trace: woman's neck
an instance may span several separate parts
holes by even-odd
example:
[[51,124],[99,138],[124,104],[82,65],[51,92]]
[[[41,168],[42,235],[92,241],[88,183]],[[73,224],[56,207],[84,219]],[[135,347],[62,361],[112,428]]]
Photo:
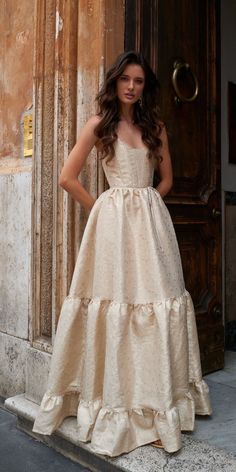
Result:
[[130,124],[131,123],[133,123],[133,107],[128,106],[128,107],[123,105],[123,107],[121,104],[120,111],[120,120],[123,121],[124,121]]

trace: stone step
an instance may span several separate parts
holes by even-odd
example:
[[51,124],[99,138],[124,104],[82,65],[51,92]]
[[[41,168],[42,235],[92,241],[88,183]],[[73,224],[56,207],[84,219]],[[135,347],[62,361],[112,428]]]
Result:
[[105,456],[95,454],[90,449],[89,443],[78,442],[76,434],[76,418],[70,417],[66,419],[58,430],[50,436],[39,435],[32,432],[32,427],[40,406],[30,401],[23,394],[8,398],[5,402],[5,407],[12,412],[17,415],[17,421],[19,428],[38,440],[46,444],[72,460],[84,466],[89,467],[91,471],[98,472],[102,471],[109,472],[123,471],[124,469],[113,463],[113,459],[108,458]]
[[198,472],[207,472],[211,471],[218,472],[236,472],[236,457],[232,454],[226,453],[226,451],[211,446],[205,442],[193,440],[190,434],[186,434],[182,435],[183,441],[183,446],[181,450],[173,454],[169,454],[161,449],[157,449],[149,445],[142,446],[129,453],[113,458],[96,454],[91,449],[89,443],[82,443],[77,440],[76,419],[71,417],[66,419],[58,430],[52,436],[43,436],[32,433],[32,426],[39,409],[39,406],[26,398],[25,395],[19,395],[9,398],[5,402],[5,407],[12,412],[17,415],[19,427],[26,432],[37,439],[58,451],[65,456],[78,463],[86,467],[93,472],[111,472],[115,471],[132,472],[187,472],[191,471]]

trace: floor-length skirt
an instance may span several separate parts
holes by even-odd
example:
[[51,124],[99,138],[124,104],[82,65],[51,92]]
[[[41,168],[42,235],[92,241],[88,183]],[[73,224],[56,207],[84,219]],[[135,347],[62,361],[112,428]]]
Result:
[[77,417],[78,441],[90,441],[94,452],[115,456],[160,438],[167,452],[173,452],[181,448],[181,431],[194,429],[195,414],[206,415],[211,413],[208,387],[202,378],[194,308],[190,295],[185,288],[179,251],[173,226],[169,213],[159,193],[151,187],[143,188],[110,188],[99,197],[91,211],[84,234],[74,272],[69,294],[64,301],[59,320],[53,353],[47,390],[43,398],[34,426],[34,432],[50,434],[59,427],[65,417],[72,415]]

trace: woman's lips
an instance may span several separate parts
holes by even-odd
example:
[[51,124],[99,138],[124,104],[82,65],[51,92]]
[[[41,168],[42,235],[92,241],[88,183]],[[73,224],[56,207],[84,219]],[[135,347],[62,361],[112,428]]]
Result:
[[133,97],[134,99],[134,95],[132,94],[124,94],[126,98],[132,99]]

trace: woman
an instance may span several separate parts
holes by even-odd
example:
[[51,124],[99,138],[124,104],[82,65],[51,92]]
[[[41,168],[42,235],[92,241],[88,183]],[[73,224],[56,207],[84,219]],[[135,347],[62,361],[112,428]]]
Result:
[[[163,199],[172,186],[172,169],[165,126],[160,120],[158,110],[158,81],[141,54],[132,51],[121,54],[107,73],[104,85],[97,98],[99,106],[98,114],[90,118],[83,129],[62,170],[59,183],[75,200],[91,211],[85,230],[74,272],[69,294],[62,306],[53,353],[47,391],[44,396],[33,430],[41,434],[51,434],[61,423],[66,416],[76,415],[78,420],[78,440],[91,442],[91,447],[97,453],[115,456],[148,443],[164,448],[171,453],[181,448],[181,430],[193,430],[195,413],[203,415],[211,413],[207,384],[202,379],[194,311],[190,295],[185,289],[179,252],[172,223]],[[97,147],[110,188],[96,200],[78,183],[78,176],[87,157],[93,146]],[[160,182],[156,188],[152,187],[154,166],[158,168]]]

